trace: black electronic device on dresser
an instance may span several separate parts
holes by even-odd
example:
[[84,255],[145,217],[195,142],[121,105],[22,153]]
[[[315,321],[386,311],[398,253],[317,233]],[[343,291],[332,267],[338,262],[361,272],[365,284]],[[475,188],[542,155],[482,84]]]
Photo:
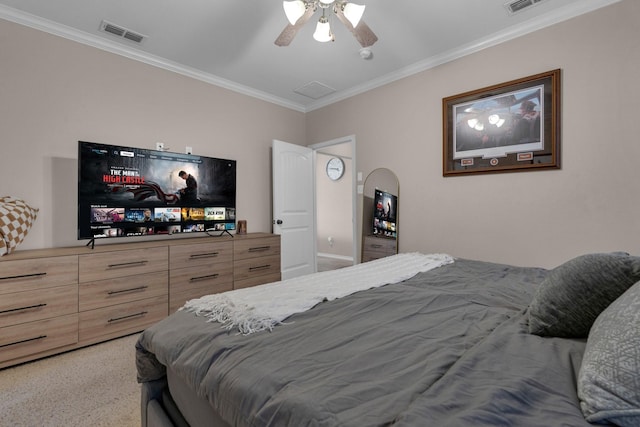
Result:
[[223,233],[236,228],[235,212],[236,208],[236,161],[224,159],[80,141],[78,147],[78,240],[88,239],[141,236],[215,231]]
[[397,235],[396,223],[397,217],[397,209],[398,201],[397,196],[385,191],[379,189],[375,189],[373,205],[373,227],[372,234],[378,236],[396,239]]
[[398,251],[398,244],[397,240],[398,236],[397,224],[398,220],[398,197],[390,192],[375,188],[373,194],[374,198],[365,197],[364,202],[366,214],[364,218],[365,224],[367,224],[363,230],[362,251],[362,263],[396,254]]

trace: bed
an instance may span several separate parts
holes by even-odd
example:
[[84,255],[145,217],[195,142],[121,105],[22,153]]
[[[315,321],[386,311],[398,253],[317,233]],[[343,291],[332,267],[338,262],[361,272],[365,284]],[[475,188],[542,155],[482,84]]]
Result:
[[[396,276],[396,281],[381,277],[380,270],[410,255],[405,253],[340,270],[310,275],[315,300],[308,300],[310,307],[277,318],[258,327],[205,308],[212,299],[195,300],[142,333],[136,345],[136,363],[142,390],[142,426],[151,426],[472,426],[542,426],[640,425],[640,259],[624,253],[583,254],[551,270],[452,258],[416,273],[414,269]],[[345,283],[355,276],[390,282],[337,296],[317,283]],[[252,297],[258,299],[290,284],[291,280],[260,286]]]

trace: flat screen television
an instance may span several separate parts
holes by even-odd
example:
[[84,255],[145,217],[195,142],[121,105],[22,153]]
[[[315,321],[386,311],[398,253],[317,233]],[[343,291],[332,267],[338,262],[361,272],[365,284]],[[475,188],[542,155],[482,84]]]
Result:
[[397,231],[396,227],[397,223],[397,196],[379,189],[375,189],[373,208],[373,234],[377,236],[392,238],[397,238]]
[[199,232],[228,232],[235,229],[236,193],[236,161],[209,157],[79,141],[78,156],[78,240],[90,239],[158,235],[169,235]]

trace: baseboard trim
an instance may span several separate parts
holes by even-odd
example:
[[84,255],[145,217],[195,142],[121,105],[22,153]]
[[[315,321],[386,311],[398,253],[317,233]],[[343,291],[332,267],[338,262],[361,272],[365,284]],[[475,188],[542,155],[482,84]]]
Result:
[[318,252],[317,255],[318,257],[322,257],[340,260],[347,261],[353,261],[353,257],[340,255],[325,253]]

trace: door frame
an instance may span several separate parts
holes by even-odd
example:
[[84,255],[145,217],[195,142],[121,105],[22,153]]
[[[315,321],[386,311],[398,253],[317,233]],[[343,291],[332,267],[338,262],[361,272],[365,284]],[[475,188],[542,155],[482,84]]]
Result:
[[[350,135],[310,145],[308,147],[313,150],[314,177],[316,172],[315,168],[317,164],[317,152],[335,145],[350,144],[352,165],[350,186],[351,190],[352,210],[352,252],[353,264],[359,263],[358,251],[359,243],[358,245],[357,220],[357,199],[356,195],[357,181],[356,141],[355,135]],[[314,230],[315,240],[317,240],[317,184],[314,180],[314,202],[316,206],[314,214]],[[316,245],[315,256],[316,272],[317,270],[317,243],[313,243]]]

